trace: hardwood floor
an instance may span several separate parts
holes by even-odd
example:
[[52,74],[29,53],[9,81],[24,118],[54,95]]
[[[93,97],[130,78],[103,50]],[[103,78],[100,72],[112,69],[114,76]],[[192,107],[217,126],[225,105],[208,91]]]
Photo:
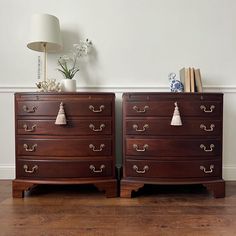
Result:
[[226,182],[226,198],[214,199],[202,186],[146,186],[136,193],[136,197],[130,199],[112,198],[107,198],[92,186],[40,186],[34,189],[23,199],[13,199],[11,196],[11,181],[0,181],[0,236],[25,236],[29,235],[52,236],[68,235],[69,236],[79,235],[98,236],[135,236],[139,235],[146,236],[164,235],[171,236],[185,235],[204,236],[236,235],[236,182]]

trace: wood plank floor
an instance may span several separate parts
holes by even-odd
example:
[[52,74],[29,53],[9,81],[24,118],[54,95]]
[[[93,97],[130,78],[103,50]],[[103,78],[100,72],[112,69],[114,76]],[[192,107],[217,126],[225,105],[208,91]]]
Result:
[[76,235],[101,236],[135,236],[139,235],[146,236],[180,236],[190,235],[199,236],[219,236],[223,235],[228,236],[236,236],[236,182],[226,182],[226,197],[221,199],[214,199],[201,185],[193,186],[146,186],[137,193],[135,198],[129,199],[114,198],[106,199],[104,194],[99,192],[92,186],[40,186],[27,195],[25,199],[13,199],[11,196],[11,181],[0,181],[0,236],[25,236],[29,235],[46,236],[57,236],[64,235],[72,236]]

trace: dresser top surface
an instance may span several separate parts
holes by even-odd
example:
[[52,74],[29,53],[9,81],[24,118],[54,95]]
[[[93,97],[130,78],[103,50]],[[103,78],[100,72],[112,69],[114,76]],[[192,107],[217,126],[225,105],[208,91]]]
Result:
[[50,95],[54,96],[63,95],[115,95],[115,93],[109,92],[16,92],[15,95]]
[[128,101],[147,100],[174,100],[172,99],[184,100],[188,101],[189,100],[215,100],[222,101],[223,97],[223,93],[183,93],[163,92],[136,92],[138,93],[133,92],[131,93],[123,93],[123,99]]
[[192,93],[188,92],[181,92],[177,93],[173,92],[127,92],[122,94],[124,95],[123,96],[141,95],[170,95],[175,96],[173,95],[178,96],[192,96],[209,95],[223,95],[223,93],[217,92],[205,92],[201,93],[197,92]]
[[114,100],[115,98],[115,94],[113,93],[93,92],[92,93],[86,92],[66,92],[68,93],[62,92],[55,93],[43,92],[24,92],[20,93],[15,93],[15,100],[18,101],[32,100],[33,101],[41,101],[46,100],[44,101],[55,100],[74,100],[78,101],[83,100],[89,100],[93,99],[94,100],[98,99],[107,100]]

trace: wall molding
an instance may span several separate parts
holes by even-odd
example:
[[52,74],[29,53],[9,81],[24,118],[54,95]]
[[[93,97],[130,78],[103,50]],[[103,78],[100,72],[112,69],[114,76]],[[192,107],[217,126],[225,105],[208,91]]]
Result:
[[[117,93],[130,92],[149,92],[153,91],[154,92],[167,92],[169,91],[169,87],[165,85],[162,85],[158,86],[144,86],[146,87],[136,86],[133,87],[129,86],[98,86],[100,87],[93,86],[79,87],[78,85],[77,90],[80,91],[90,91],[113,92]],[[28,92],[37,91],[36,87],[34,86],[23,86],[17,85],[13,86],[12,85],[8,86],[0,86],[0,93],[7,93],[24,92]],[[236,93],[236,85],[230,85],[226,86],[218,85],[212,85],[210,86],[205,86],[204,89],[205,92],[213,92],[232,93]]]

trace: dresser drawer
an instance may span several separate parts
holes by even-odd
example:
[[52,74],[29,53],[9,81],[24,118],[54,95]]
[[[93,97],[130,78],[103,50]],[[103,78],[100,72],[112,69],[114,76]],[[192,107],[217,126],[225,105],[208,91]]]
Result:
[[220,120],[207,119],[185,119],[187,118],[182,119],[182,126],[170,126],[171,119],[162,118],[150,119],[144,119],[140,120],[140,119],[125,120],[125,130],[127,135],[190,135],[194,135],[207,136],[205,135],[213,136],[217,136],[221,135],[222,124]]
[[17,123],[17,134],[34,134],[57,135],[111,135],[112,131],[112,124],[111,120],[107,119],[99,119],[77,120],[67,120],[67,124],[65,125],[55,125],[55,120],[42,120],[38,119],[40,120],[18,120]]
[[17,178],[30,178],[34,179],[41,178],[80,178],[105,177],[112,176],[113,171],[112,168],[112,161],[104,160],[89,161],[57,160],[52,160],[54,161],[46,160],[33,160],[17,159],[16,164],[17,164],[16,173]]
[[87,139],[55,138],[54,140],[53,138],[47,139],[46,137],[42,138],[23,138],[19,137],[21,138],[17,138],[17,155],[24,156],[65,156],[63,157],[80,156],[82,157],[87,156],[112,156],[112,140],[107,138],[101,139],[95,138]]
[[111,116],[112,112],[112,102],[108,100],[108,101],[104,100],[104,101],[87,100],[78,102],[78,101],[71,99],[73,100],[66,100],[60,99],[62,100],[50,101],[18,101],[16,105],[16,107],[17,115],[24,116],[57,116],[59,109],[60,103],[63,102],[65,113],[67,117],[72,116]]
[[[151,117],[155,116],[160,117],[165,116],[172,117],[174,110],[175,106],[176,98],[173,98],[173,101],[155,101],[133,102],[128,102],[124,103],[124,112],[125,116],[137,116],[146,117],[150,116]],[[221,106],[222,108],[221,102],[217,101],[190,101],[192,102],[186,101],[182,101],[182,100],[178,102],[177,101],[181,117],[188,116],[213,117],[220,117],[222,112]]]
[[187,139],[176,137],[178,138],[169,138],[147,139],[137,139],[127,138],[125,143],[126,147],[126,155],[129,156],[157,156],[155,157],[162,156],[169,156],[178,157],[182,156],[186,157],[191,156],[206,156],[204,157],[211,156],[220,156],[222,151],[221,148],[221,141],[217,139]]
[[220,160],[188,161],[161,161],[139,160],[126,160],[125,165],[125,171],[127,177],[139,177],[162,178],[191,178],[208,177],[221,176],[221,168],[222,168]]

